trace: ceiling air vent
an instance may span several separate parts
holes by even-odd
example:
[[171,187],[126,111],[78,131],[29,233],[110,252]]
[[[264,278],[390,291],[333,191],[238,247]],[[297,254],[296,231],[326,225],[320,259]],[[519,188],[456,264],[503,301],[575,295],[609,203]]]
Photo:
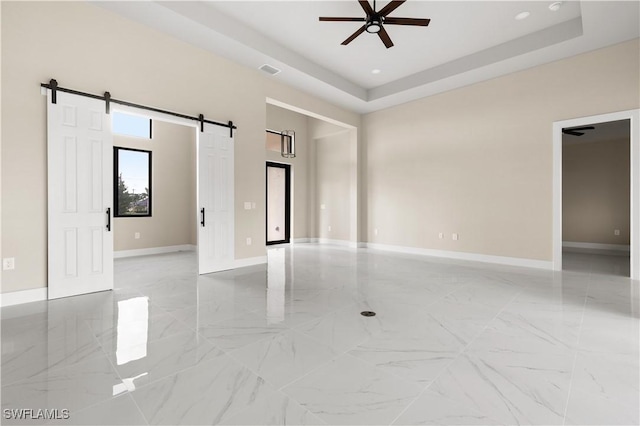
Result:
[[265,64],[258,68],[268,74],[273,75],[277,74],[282,71],[281,70],[267,64]]

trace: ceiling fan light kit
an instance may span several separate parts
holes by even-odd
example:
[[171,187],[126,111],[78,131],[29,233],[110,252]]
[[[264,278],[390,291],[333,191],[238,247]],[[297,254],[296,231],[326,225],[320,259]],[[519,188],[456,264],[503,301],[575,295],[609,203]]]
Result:
[[364,18],[350,17],[319,17],[319,21],[328,22],[363,22],[364,24],[350,36],[340,44],[347,45],[364,32],[378,35],[387,49],[394,45],[384,27],[386,25],[425,26],[429,25],[431,19],[389,17],[387,16],[407,0],[392,1],[378,11],[376,11],[376,1],[373,0],[373,8],[367,0],[357,0],[364,11],[366,16]]

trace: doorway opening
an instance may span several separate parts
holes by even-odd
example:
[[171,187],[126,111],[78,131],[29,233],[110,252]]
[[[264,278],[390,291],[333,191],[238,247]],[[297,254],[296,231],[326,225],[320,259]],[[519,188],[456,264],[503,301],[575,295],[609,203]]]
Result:
[[[121,257],[195,250],[197,254],[197,270],[200,275],[235,268],[234,229],[234,140],[227,127],[206,122],[198,124],[192,120],[128,106],[118,105],[113,111],[151,120],[151,150],[155,150],[151,190],[154,206],[151,213],[161,222],[159,228],[146,234],[158,240],[153,248],[125,252],[116,257]],[[159,148],[162,137],[166,146],[189,148],[175,152],[167,150],[164,163],[160,164]],[[173,188],[174,197],[181,197],[182,202],[167,196],[162,209],[161,190]],[[188,243],[177,243],[168,239],[171,233],[179,232],[181,228],[183,232],[179,238]],[[144,239],[144,235],[130,228],[124,237]],[[146,218],[128,218],[123,221],[142,220]],[[148,221],[149,226],[154,221]]]
[[[566,269],[587,269],[591,272],[624,275],[636,280],[640,279],[640,136],[640,110],[625,111],[553,122],[553,269],[559,271]],[[607,258],[587,258],[571,255],[563,263],[563,251],[569,253],[580,252],[595,256],[601,256],[606,252]]]
[[[171,123],[157,118],[114,111],[112,120],[114,153],[114,227],[114,258],[185,251],[195,251],[197,247],[197,141],[196,128],[179,123]],[[125,122],[146,121],[146,133],[135,134],[132,127]]]
[[290,242],[291,213],[291,165],[272,162],[266,162],[266,169],[266,244],[268,245],[281,244]]
[[562,245],[563,269],[572,271],[622,276],[630,277],[630,119],[562,128]]

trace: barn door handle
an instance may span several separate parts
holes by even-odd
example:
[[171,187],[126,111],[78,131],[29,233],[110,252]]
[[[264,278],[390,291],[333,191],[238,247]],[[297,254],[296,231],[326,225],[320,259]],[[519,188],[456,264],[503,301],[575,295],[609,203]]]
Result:
[[107,221],[106,228],[107,232],[110,232],[111,230],[111,209],[110,207],[106,209]]
[[201,222],[200,222],[202,227],[205,227],[205,208],[201,208]]

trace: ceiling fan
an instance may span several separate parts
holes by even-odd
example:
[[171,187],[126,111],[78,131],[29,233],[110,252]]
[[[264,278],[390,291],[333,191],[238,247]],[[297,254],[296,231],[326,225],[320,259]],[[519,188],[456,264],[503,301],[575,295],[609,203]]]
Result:
[[373,33],[377,34],[388,49],[394,45],[384,27],[384,25],[428,26],[431,19],[389,17],[387,16],[407,0],[396,1],[392,1],[380,10],[376,11],[376,1],[373,0],[373,8],[367,0],[358,0],[358,2],[366,14],[365,18],[347,17],[319,17],[319,21],[348,22],[364,22],[363,26],[340,44],[347,45],[365,31],[369,33]]
[[585,134],[583,131],[586,130],[593,130],[596,128],[592,126],[584,126],[582,127],[578,127],[563,129],[562,128],[562,133],[574,136],[581,136]]

